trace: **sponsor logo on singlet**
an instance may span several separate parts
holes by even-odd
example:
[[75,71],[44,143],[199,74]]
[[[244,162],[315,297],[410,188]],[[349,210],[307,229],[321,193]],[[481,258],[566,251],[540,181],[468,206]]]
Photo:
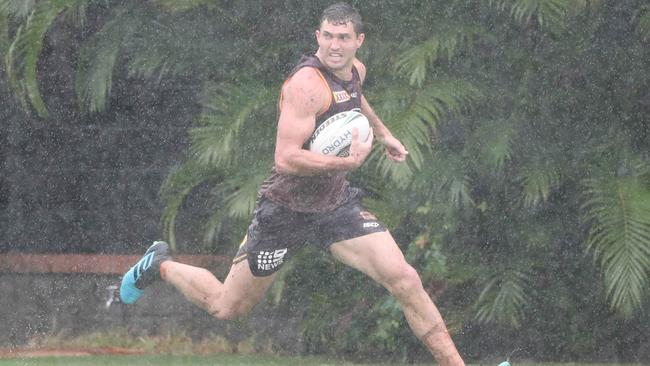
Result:
[[335,103],[342,103],[350,100],[351,98],[350,94],[348,94],[348,92],[344,90],[340,91],[334,91],[333,94],[334,99]]
[[257,264],[258,270],[270,270],[274,269],[279,266],[283,263],[285,254],[287,253],[287,248],[271,251],[259,251],[257,258]]

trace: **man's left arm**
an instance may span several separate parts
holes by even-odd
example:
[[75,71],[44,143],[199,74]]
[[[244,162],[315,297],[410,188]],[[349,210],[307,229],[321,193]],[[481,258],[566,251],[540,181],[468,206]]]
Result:
[[[401,142],[396,138],[392,134],[377,115],[369,104],[364,95],[361,95],[361,111],[368,119],[373,130],[373,133],[376,139],[385,147],[388,158],[399,163],[405,161],[408,152]],[[362,84],[365,79],[366,73],[365,65],[357,59],[354,59],[354,64],[358,71]]]
[[375,138],[385,147],[388,158],[396,162],[401,162],[405,161],[408,152],[402,143],[396,138],[392,134],[376,114],[363,95],[361,96],[361,111],[368,119],[372,127]]

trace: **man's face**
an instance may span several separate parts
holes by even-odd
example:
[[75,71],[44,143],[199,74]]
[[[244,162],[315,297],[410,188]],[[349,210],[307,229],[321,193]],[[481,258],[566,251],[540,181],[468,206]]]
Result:
[[357,50],[363,42],[364,38],[364,34],[356,34],[353,24],[349,21],[344,24],[333,24],[326,20],[321,25],[319,30],[316,31],[316,36],[319,47],[319,56],[326,67],[335,70],[343,69],[351,65]]

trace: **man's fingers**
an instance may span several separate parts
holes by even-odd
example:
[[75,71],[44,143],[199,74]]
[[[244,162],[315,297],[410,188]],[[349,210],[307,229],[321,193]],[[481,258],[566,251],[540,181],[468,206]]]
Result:
[[401,162],[405,161],[408,154],[408,152],[404,146],[400,144],[399,145],[387,148],[387,154],[389,158],[390,159],[396,162]]
[[353,129],[352,127],[352,141],[358,140],[359,133],[358,128],[354,127]]
[[370,128],[368,136],[366,142],[372,144],[372,142],[374,139],[374,132],[372,128]]

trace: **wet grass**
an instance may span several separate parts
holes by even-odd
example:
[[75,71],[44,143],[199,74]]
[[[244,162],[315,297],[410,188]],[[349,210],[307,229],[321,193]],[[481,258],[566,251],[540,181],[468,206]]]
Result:
[[270,356],[246,356],[226,355],[204,356],[164,356],[160,355],[148,356],[91,356],[69,357],[42,357],[28,358],[0,359],[0,366],[127,366],[216,366],[286,366],[325,366],[354,365],[354,364],[315,358],[293,358]]
[[[367,366],[379,364],[359,364],[316,358],[294,358],[270,356],[248,356],[226,355],[202,356],[170,356],[156,355],[154,356],[93,356],[71,357],[47,357],[0,359],[0,366],[126,366],[191,366],[282,366]],[[633,364],[616,364],[612,363],[606,364],[560,363],[518,363],[512,366],[637,366]],[[389,364],[393,366],[408,366],[405,364]]]

